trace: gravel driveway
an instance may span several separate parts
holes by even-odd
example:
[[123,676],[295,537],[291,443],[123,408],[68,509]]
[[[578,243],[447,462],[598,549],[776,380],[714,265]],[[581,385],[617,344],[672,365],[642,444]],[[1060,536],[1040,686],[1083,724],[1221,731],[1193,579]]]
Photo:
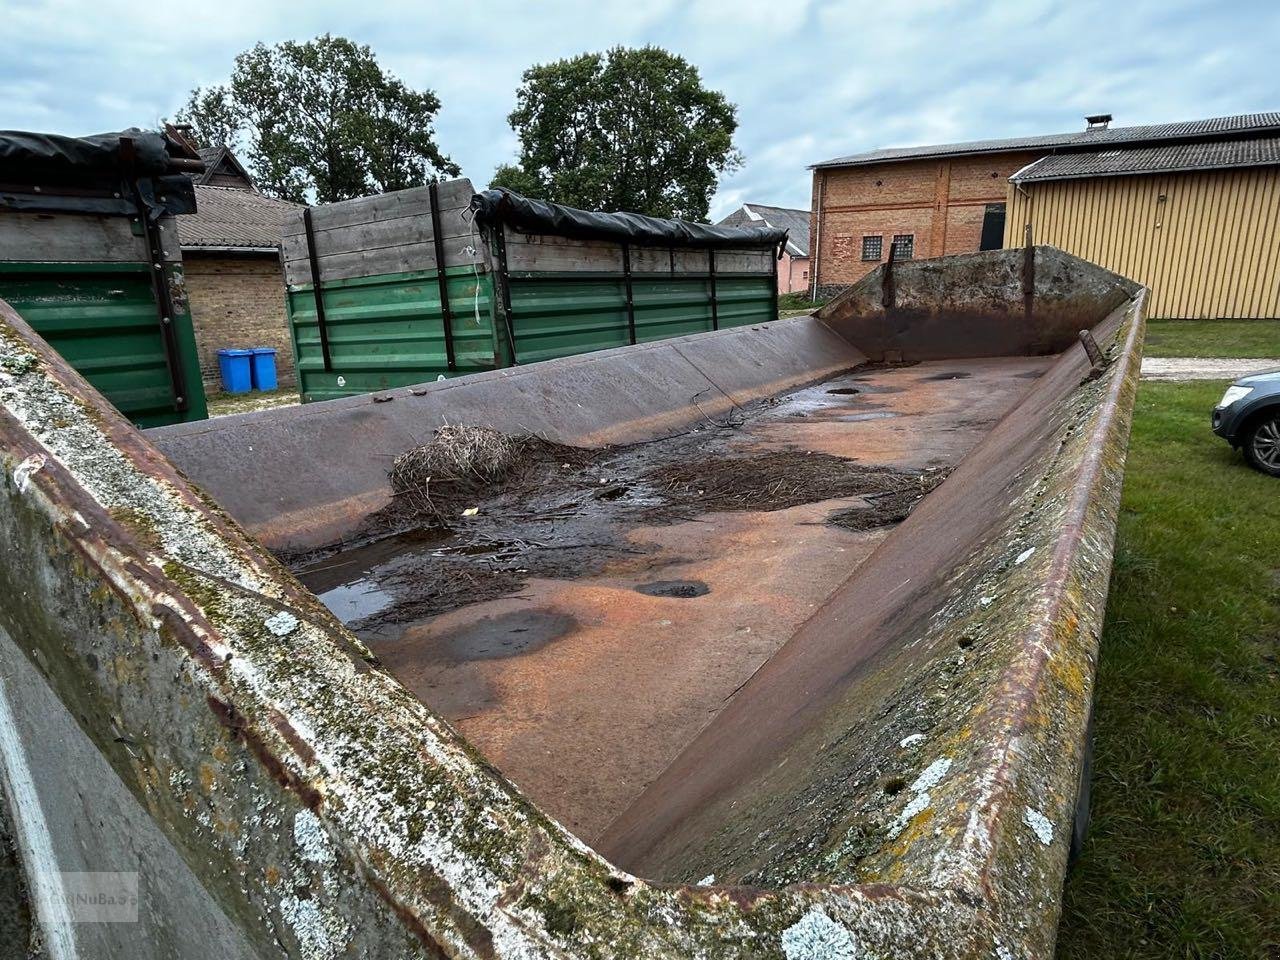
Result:
[[1280,369],[1280,358],[1212,358],[1186,357],[1182,358],[1143,358],[1141,371],[1142,379],[1179,381],[1186,380],[1229,380],[1269,370]]

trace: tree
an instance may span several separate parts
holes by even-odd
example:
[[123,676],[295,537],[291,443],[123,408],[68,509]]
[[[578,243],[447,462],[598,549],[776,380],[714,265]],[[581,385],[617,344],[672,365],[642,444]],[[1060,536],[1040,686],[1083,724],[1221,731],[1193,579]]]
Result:
[[227,144],[241,154],[263,192],[300,203],[311,197],[323,203],[421,185],[440,176],[457,176],[460,168],[441,153],[434,140],[433,122],[441,104],[432,90],[415,91],[380,68],[370,47],[327,34],[305,43],[285,42],[269,47],[261,43],[237,56],[229,83],[195,90],[175,121],[190,124],[195,141],[205,146]]
[[532,67],[524,72],[515,109],[507,119],[521,141],[518,164],[499,166],[491,183],[547,200],[595,210],[631,210],[657,216],[705,220],[719,175],[739,168],[742,158],[732,142],[737,125],[736,108],[719,92],[705,89],[696,68],[681,57],[655,47],[632,49],[616,47],[603,54],[588,54]]

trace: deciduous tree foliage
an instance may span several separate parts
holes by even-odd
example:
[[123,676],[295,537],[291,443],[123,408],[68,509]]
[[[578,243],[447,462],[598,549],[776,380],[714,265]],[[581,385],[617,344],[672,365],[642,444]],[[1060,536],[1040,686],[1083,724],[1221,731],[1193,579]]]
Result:
[[438,150],[432,125],[441,103],[431,90],[415,91],[380,68],[370,47],[327,34],[305,43],[285,42],[269,47],[261,43],[237,56],[229,83],[195,90],[175,120],[191,124],[195,138],[202,145],[230,144],[248,165],[259,188],[268,194],[300,202],[310,199],[323,203],[421,185],[442,175],[457,176],[460,168]]
[[588,54],[532,67],[524,72],[515,110],[508,119],[521,144],[518,164],[499,167],[491,183],[535,197],[593,210],[629,210],[656,216],[704,220],[720,174],[736,169],[742,160],[732,141],[737,126],[736,109],[721,93],[704,88],[697,69],[681,57],[655,47],[632,49],[616,47],[603,54]]

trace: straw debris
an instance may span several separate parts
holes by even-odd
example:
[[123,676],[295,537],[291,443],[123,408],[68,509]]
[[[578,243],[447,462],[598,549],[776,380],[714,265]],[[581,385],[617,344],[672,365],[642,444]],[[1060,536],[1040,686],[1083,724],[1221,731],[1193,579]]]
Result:
[[526,481],[536,468],[559,462],[580,465],[593,456],[593,452],[552,442],[531,434],[511,435],[490,428],[460,425],[445,425],[436,429],[433,440],[396,456],[388,475],[396,499],[393,505],[396,517],[443,529],[450,529],[450,521],[475,514],[478,503],[499,493],[506,492]]

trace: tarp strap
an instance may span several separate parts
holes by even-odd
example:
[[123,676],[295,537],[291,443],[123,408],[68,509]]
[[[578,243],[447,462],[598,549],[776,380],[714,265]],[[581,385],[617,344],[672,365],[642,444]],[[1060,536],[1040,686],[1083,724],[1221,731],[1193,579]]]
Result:
[[516,347],[510,291],[510,279],[507,262],[504,225],[499,221],[494,232],[493,238],[498,260],[498,274],[497,281],[501,289],[501,298],[503,314],[503,326],[512,365],[519,365]]
[[312,208],[308,206],[303,211],[303,223],[313,289],[317,325],[321,348],[324,372],[331,372],[332,364],[326,319],[324,299],[317,253],[312,216]]
[[716,260],[716,252],[714,248],[708,248],[709,281],[710,287],[710,302],[712,318],[712,330],[719,330]]
[[437,272],[447,367],[451,371],[456,370],[456,361],[453,337],[452,312],[448,289],[448,279],[446,274],[445,255],[438,190],[438,183],[434,181],[429,184],[429,201],[432,220],[432,230]]
[[630,245],[624,242],[621,246],[623,266],[629,342],[634,345],[637,341],[636,322],[635,317]]
[[153,300],[160,324],[160,333],[170,380],[174,408],[178,413],[186,412],[189,406],[180,351],[177,339],[173,302],[165,269],[165,253],[157,219],[164,211],[147,202],[134,172],[136,168],[136,155],[132,138],[120,137],[120,155],[148,251],[148,272],[152,288]]

